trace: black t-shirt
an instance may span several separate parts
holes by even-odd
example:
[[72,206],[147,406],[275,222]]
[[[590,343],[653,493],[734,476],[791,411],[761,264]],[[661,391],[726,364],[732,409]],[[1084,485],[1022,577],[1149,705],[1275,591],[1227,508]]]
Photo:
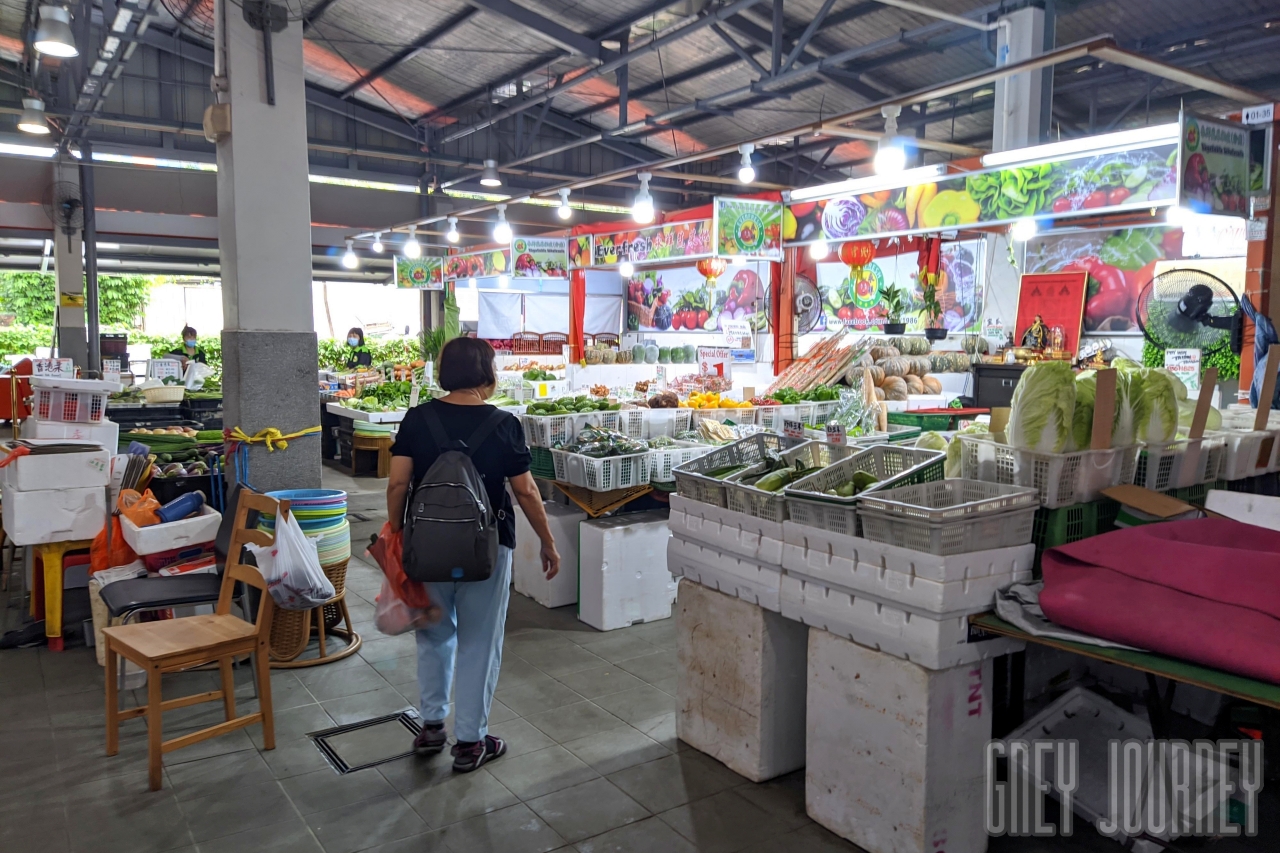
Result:
[[[515,545],[515,521],[510,496],[505,488],[505,480],[529,472],[531,457],[519,419],[508,414],[472,454],[470,458],[483,479],[492,506],[498,514],[499,543],[510,548]],[[431,406],[437,414],[449,439],[465,442],[495,409],[488,405],[460,405],[434,400],[407,411],[391,451],[394,456],[411,457],[414,463],[413,484],[417,484],[438,457],[440,452],[425,420],[425,406]]]

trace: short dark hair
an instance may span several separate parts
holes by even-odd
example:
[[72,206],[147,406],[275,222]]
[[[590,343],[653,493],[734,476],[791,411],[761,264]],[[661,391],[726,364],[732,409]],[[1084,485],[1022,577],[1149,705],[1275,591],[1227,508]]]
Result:
[[458,337],[446,342],[439,355],[438,384],[447,391],[489,387],[496,384],[495,355],[493,348],[487,341],[478,338]]
[[181,337],[185,338],[189,336],[195,338],[193,337],[198,337],[197,332],[193,327],[188,325],[184,327],[181,333]]
[[348,330],[347,337],[349,338],[353,333],[358,337],[360,346],[365,345],[365,337],[362,328],[358,327],[353,327]]

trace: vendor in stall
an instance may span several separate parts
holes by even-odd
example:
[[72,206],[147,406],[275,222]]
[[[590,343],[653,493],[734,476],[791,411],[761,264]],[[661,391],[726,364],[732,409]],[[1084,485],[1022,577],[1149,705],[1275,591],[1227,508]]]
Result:
[[370,367],[372,363],[372,353],[365,343],[363,330],[358,327],[353,327],[347,333],[347,359],[345,365],[347,371]]
[[194,361],[203,364],[207,363],[207,354],[198,344],[198,338],[196,330],[190,326],[185,326],[182,331],[183,346],[167,354],[168,358],[180,360],[184,371],[190,361]]

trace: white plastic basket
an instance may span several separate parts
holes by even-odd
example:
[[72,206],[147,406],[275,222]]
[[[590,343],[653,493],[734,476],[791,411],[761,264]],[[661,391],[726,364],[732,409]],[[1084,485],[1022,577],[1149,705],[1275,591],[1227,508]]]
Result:
[[[731,510],[779,523],[788,519],[785,491],[769,492],[738,482],[746,473],[745,471],[725,479],[727,507]],[[809,442],[781,453],[782,458],[791,463],[802,460],[807,467],[822,469],[858,452],[858,448],[817,442]]]
[[1133,483],[1138,446],[1099,450],[1089,450],[1055,454],[1015,448],[1002,443],[1003,434],[957,434],[961,442],[961,477],[967,479],[1030,487],[1038,490],[1041,505],[1049,510],[1100,499],[1102,490],[1113,486]]
[[646,438],[645,424],[649,410],[642,408],[624,408],[619,411],[609,413],[617,416],[615,429],[631,438],[638,439]]
[[687,408],[643,409],[638,410],[644,413],[644,417],[641,437],[646,439],[662,436],[674,438],[678,433],[691,429],[692,410]]
[[553,449],[552,453],[557,481],[566,482],[595,492],[605,492],[645,485],[650,482],[650,452],[603,458],[595,458]]
[[774,406],[755,406],[756,418],[756,424],[769,431],[781,434],[784,428],[784,422],[790,420],[799,421],[807,426],[811,426],[815,423],[813,419],[814,403],[801,402],[803,403]]
[[675,447],[655,449],[650,451],[650,482],[672,482],[676,479],[672,470],[676,467],[711,452],[715,448],[710,445],[687,442],[677,442]]
[[866,472],[879,480],[862,493],[916,483],[943,480],[943,453],[885,443],[850,447],[851,454],[829,466],[792,484],[784,490],[790,521],[851,536],[859,535],[856,505],[859,496],[842,497],[825,494],[850,481],[856,472]]
[[678,492],[682,497],[720,507],[727,507],[725,481],[707,476],[707,472],[736,465],[751,465],[764,460],[768,451],[780,453],[807,443],[805,439],[797,439],[769,433],[760,433],[715,449],[704,455],[678,466],[673,472]]
[[810,403],[812,409],[811,420],[808,425],[816,427],[825,423],[840,407],[840,400],[824,401]]
[[692,409],[692,422],[694,426],[705,420],[713,420],[721,423],[730,422],[739,425],[755,425],[757,420],[755,408],[717,408],[713,409]]
[[868,492],[857,499],[862,538],[941,556],[1023,545],[1031,541],[1034,516],[1039,506],[1038,493],[1033,489],[960,479],[952,479]]
[[[30,379],[35,399],[34,416],[40,420],[56,422],[99,424],[105,419],[107,399],[110,393],[120,388],[119,384],[93,380],[38,378]],[[183,390],[179,385],[179,401]]]
[[621,411],[605,411],[563,415],[522,415],[521,419],[526,435],[526,443],[531,447],[553,448],[558,444],[572,443],[583,429],[592,426],[618,430],[620,421]]
[[1218,438],[1206,436],[1195,440],[1183,439],[1168,443],[1142,445],[1137,457],[1134,479],[1135,484],[1157,491],[1163,491],[1214,482],[1218,479],[1226,451],[1225,442]]
[[1273,431],[1267,430],[1259,431],[1231,429],[1217,431],[1205,431],[1204,436],[1221,440],[1224,444],[1224,453],[1219,478],[1227,481],[1244,479],[1277,470],[1277,458],[1280,453],[1280,442]]

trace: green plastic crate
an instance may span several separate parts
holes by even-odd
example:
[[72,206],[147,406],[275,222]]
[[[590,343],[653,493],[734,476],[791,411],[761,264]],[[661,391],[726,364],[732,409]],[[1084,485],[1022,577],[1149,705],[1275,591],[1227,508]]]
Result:
[[1119,510],[1119,503],[1109,499],[1084,503],[1053,509],[1040,508],[1036,513],[1033,524],[1032,541],[1036,547],[1033,571],[1036,579],[1040,579],[1041,557],[1045,550],[1111,531]]
[[555,475],[553,459],[550,449],[539,447],[530,447],[531,457],[530,471],[537,478],[555,480]]
[[950,429],[952,415],[945,413],[934,413],[924,414],[913,412],[889,412],[886,417],[889,424],[919,427],[923,431],[944,431]]
[[888,443],[902,443],[913,442],[921,436],[922,430],[917,426],[912,426],[895,424],[890,421],[888,427],[889,436]]
[[1207,498],[1208,491],[1215,489],[1225,489],[1227,485],[1226,481],[1217,481],[1212,483],[1200,484],[1182,488],[1168,490],[1163,493],[1182,501],[1196,506],[1203,507]]

